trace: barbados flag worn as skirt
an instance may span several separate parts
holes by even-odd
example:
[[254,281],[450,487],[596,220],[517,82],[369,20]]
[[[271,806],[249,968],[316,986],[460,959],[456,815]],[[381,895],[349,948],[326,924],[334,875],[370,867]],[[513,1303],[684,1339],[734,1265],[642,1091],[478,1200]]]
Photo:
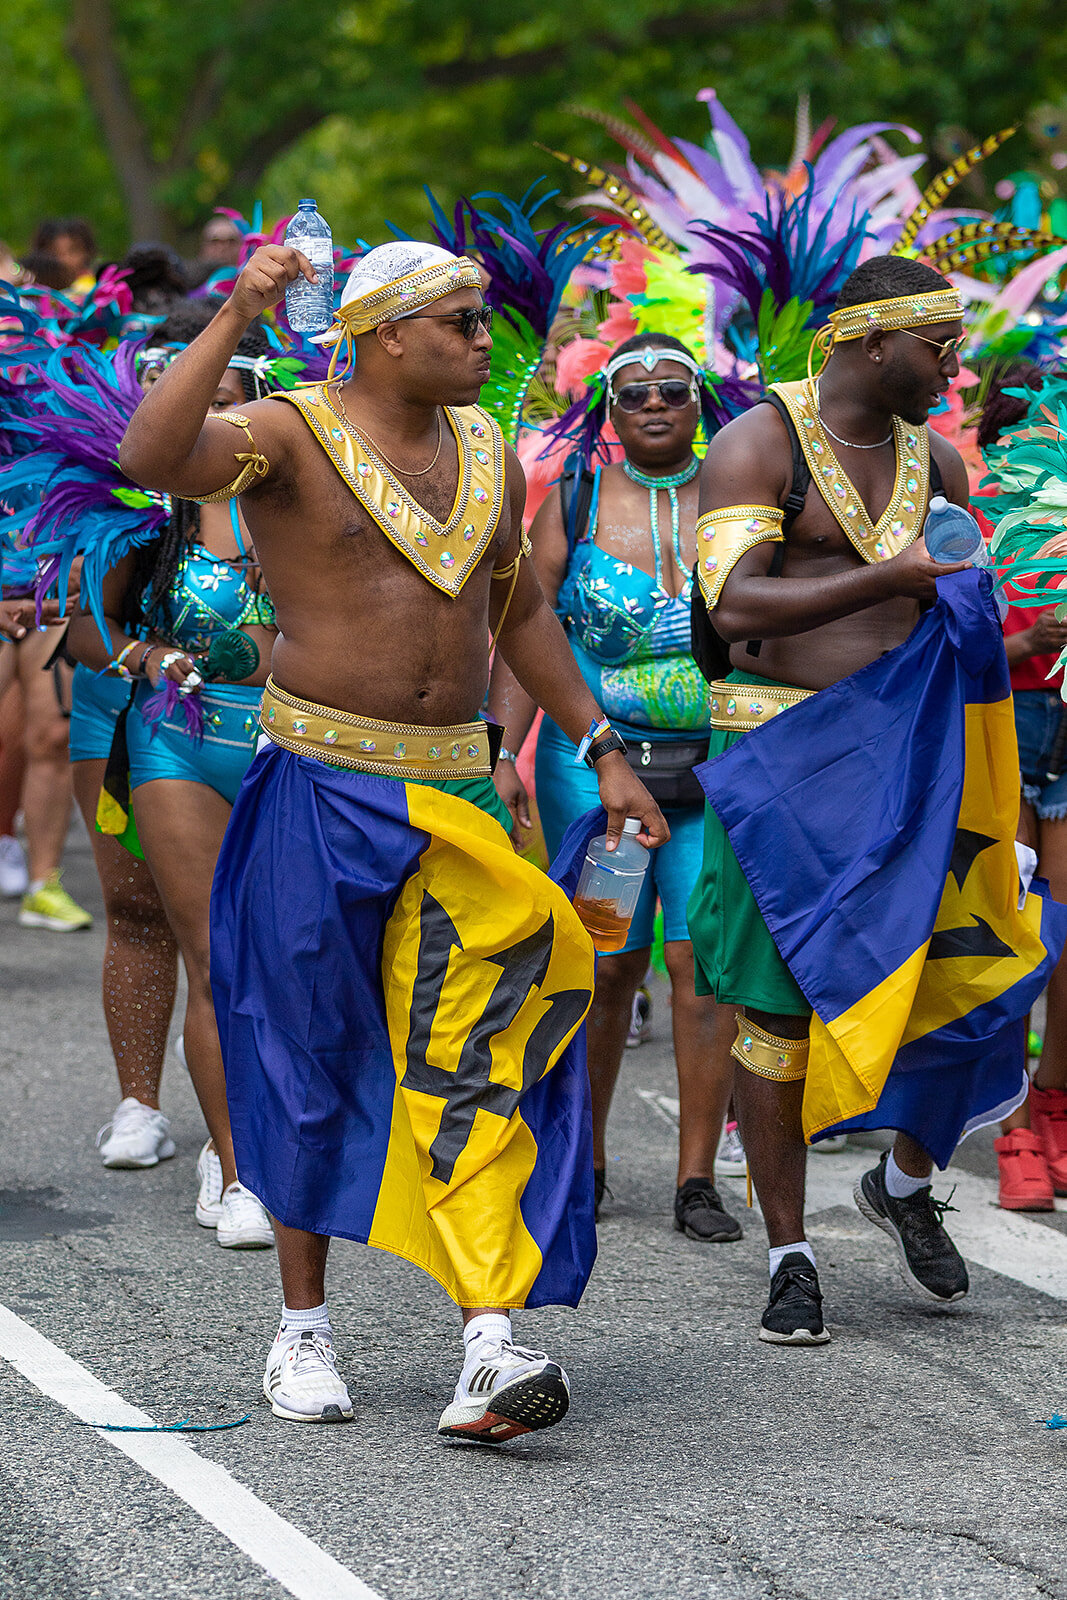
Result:
[[1021,1100],[1025,1083],[1025,1018],[1050,977],[1067,934],[1067,908],[1051,900],[1047,884],[1035,880],[1021,907],[1014,841],[1020,805],[1019,763],[1006,659],[989,575],[972,569],[938,580],[939,598],[905,643],[848,678],[803,701],[696,771],[724,827],[780,953],[814,1011],[802,1117],[808,1139],[854,1129],[895,1128],[912,1134],[943,1168],[963,1134],[1002,1117]]
[[516,855],[502,826],[468,801],[438,789],[343,769],[272,746],[256,756],[237,799],[216,872],[212,903],[212,974],[238,1171],[271,1214],[293,1228],[370,1243],[412,1261],[433,1275],[461,1306],[577,1305],[595,1258],[591,1137],[582,1022],[593,993],[593,948],[569,901],[597,812],[568,834],[553,879]]

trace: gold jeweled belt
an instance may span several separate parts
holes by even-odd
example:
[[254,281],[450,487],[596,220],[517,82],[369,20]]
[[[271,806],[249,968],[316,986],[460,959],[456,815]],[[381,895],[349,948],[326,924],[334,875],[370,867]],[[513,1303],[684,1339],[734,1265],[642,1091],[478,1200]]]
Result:
[[743,684],[721,680],[710,682],[710,726],[714,729],[726,731],[749,731],[768,722],[777,715],[807,698],[816,691],[792,687],[763,684]]
[[362,772],[411,779],[465,778],[489,775],[492,770],[486,724],[481,721],[447,727],[429,727],[381,721],[299,699],[285,692],[269,676],[264,691],[259,724],[272,741],[294,752]]

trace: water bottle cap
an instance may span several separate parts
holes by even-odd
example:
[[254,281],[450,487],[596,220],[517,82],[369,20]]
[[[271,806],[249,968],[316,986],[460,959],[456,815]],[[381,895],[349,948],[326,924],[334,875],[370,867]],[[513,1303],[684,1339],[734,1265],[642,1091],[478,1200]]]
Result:
[[299,201],[299,209],[303,209],[307,207],[314,209],[316,208],[316,203],[314,199],[310,198],[304,198]]
[[628,817],[625,822],[623,831],[625,835],[634,836],[638,834],[642,825],[641,819]]
[[931,497],[929,509],[932,511],[939,512],[947,508],[948,502],[944,495],[939,494]]

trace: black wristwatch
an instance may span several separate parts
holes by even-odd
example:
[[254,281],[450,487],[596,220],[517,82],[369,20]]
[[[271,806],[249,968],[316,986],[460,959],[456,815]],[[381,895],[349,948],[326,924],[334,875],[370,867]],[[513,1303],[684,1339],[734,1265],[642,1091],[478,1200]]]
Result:
[[600,758],[611,751],[618,751],[625,755],[627,749],[627,745],[619,733],[612,729],[591,742],[584,758],[586,764],[592,769]]

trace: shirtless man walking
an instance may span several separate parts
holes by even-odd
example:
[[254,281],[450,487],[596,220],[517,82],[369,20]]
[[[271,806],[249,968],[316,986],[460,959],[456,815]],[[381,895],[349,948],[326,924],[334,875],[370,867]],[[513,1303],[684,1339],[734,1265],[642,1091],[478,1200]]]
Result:
[[[750,684],[764,686],[757,703],[764,720],[860,669],[905,640],[918,620],[920,603],[936,601],[936,578],[957,569],[930,560],[920,534],[929,498],[939,492],[963,507],[969,498],[966,471],[957,450],[924,424],[956,373],[962,333],[958,295],[934,269],[901,257],[875,257],[851,273],[837,301],[830,358],[817,380],[775,385],[767,402],[728,425],[711,443],[701,477],[700,577],[712,624],[730,647],[731,672],[713,699],[711,755],[726,749],[759,722],[745,715]],[[772,1342],[806,1344],[826,1342],[815,1259],[804,1230],[805,1146],[801,1121],[811,1008],[779,953],[715,812],[708,808],[702,874],[688,908],[699,990],[740,1007],[735,1092],[744,1146],[769,1235],[771,1290],[759,1337]],[[914,1139],[900,1132],[889,1156],[863,1178],[856,1195],[862,1210],[897,1241],[908,1277],[927,1296],[948,1302],[967,1293],[968,1275],[930,1194],[932,1158]],[[799,510],[790,501],[796,462],[805,461],[810,483]]]
[[374,249],[352,269],[333,334],[355,360],[348,377],[209,418],[210,400],[242,333],[310,263],[283,246],[258,249],[213,322],[155,384],[131,422],[120,460],[133,481],[193,498],[240,496],[280,626],[261,719],[267,738],[238,798],[214,885],[211,958],[239,1171],[274,1217],[285,1305],[263,1384],[276,1414],[295,1421],[343,1420],[353,1409],[335,1365],[323,1283],[330,1235],[374,1242],[427,1267],[464,1310],[464,1370],[438,1431],[496,1442],[558,1421],[567,1409],[567,1379],[556,1362],[512,1345],[509,1307],[577,1299],[592,1261],[592,1175],[581,1079],[562,1064],[591,996],[592,950],[563,892],[509,850],[507,814],[494,794],[487,726],[477,718],[488,680],[490,627],[518,680],[593,760],[611,836],[639,816],[646,845],[662,843],[668,830],[590,694],[525,555],[523,471],[493,421],[474,405],[490,370],[491,335],[477,267],[434,246],[406,242]]

